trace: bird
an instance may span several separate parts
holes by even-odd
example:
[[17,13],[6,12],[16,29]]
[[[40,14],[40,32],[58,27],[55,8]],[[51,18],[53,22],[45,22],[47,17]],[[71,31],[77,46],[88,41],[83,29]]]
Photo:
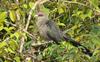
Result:
[[60,29],[52,19],[49,19],[48,15],[43,12],[41,12],[41,11],[37,13],[36,16],[36,25],[40,34],[40,36],[44,38],[45,40],[50,41],[52,40],[53,41],[57,44],[61,43],[59,42],[63,40],[64,41],[68,42],[74,46],[77,47],[81,46],[82,48],[81,47],[82,52],[90,56],[92,56],[93,53],[87,48],[86,47],[82,45],[78,42],[71,38],[70,38],[60,30]]

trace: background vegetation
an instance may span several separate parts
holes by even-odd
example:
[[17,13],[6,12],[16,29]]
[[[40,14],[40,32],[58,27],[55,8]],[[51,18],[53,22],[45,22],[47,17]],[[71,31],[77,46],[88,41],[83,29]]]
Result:
[[[92,51],[93,53],[92,57],[89,57],[89,56],[82,53],[81,50],[75,47],[74,47],[68,43],[62,41],[60,45],[57,45],[53,43],[49,45],[44,44],[45,48],[41,47],[42,44],[46,42],[41,41],[44,40],[39,36],[37,28],[35,24],[36,21],[34,17],[35,15],[36,9],[34,9],[35,7],[36,0],[0,0],[0,62],[99,62],[100,60],[100,1],[98,0],[52,0],[44,2],[42,7],[41,10],[49,15],[49,19],[50,17],[53,21],[54,20],[64,33],[82,44]],[[39,45],[41,46],[38,46]]]

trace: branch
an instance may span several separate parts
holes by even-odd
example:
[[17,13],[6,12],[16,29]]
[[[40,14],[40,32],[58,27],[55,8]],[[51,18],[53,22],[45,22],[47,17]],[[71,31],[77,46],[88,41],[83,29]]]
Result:
[[[29,14],[26,26],[24,31],[27,32],[28,27],[31,19],[31,17],[33,10],[35,10],[36,7],[39,2],[40,1],[37,1],[29,12]],[[25,39],[23,36],[21,39],[21,43],[19,52],[21,53],[23,49],[23,46],[25,42],[24,43]],[[18,15],[17,17],[19,18]],[[18,18],[18,20],[19,20],[19,19]]]
[[46,47],[46,45],[49,45],[53,43],[53,41],[45,41],[45,43],[36,43],[31,45],[36,48],[36,49],[44,47]]
[[72,3],[84,6],[88,7],[90,7],[82,3],[78,2],[68,1],[63,1],[66,3]]
[[25,29],[26,30],[27,30],[31,19],[31,17],[33,10],[35,10],[36,7],[39,2],[37,1],[34,5],[29,12],[27,23]]
[[22,30],[29,35],[29,37],[30,35],[32,39],[36,40],[36,39],[35,35],[33,35],[27,31],[26,30]]
[[7,21],[5,21],[7,25],[8,24],[11,25],[15,27],[17,26],[17,25]]
[[[32,35],[27,32],[28,27],[31,19],[31,16],[34,9],[35,11],[35,7],[36,8],[38,4],[42,4],[47,0],[41,1],[43,0],[38,0],[34,5],[29,12],[29,13],[26,26],[25,29],[26,30],[22,30],[27,33],[31,36],[34,37]],[[23,36],[21,39],[21,43],[19,52],[21,53],[23,49],[23,46],[25,42],[24,43],[25,40]],[[18,16],[17,15],[17,17],[18,17]]]

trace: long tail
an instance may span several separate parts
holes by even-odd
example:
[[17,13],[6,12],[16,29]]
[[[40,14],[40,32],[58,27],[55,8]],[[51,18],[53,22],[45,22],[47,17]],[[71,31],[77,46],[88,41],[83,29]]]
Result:
[[65,40],[70,42],[73,46],[77,47],[82,46],[81,51],[82,49],[82,52],[90,56],[92,56],[93,53],[88,49],[84,46],[82,45],[78,42],[70,38],[64,37]]

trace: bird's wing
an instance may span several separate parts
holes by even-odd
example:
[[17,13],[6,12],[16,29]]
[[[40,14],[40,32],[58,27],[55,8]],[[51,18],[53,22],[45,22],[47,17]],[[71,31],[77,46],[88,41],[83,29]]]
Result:
[[54,22],[55,21],[49,21],[46,23],[48,28],[49,28],[47,33],[48,37],[55,41],[57,43],[59,41],[61,41],[62,37],[63,37],[60,32],[60,30],[56,25]]
[[82,52],[89,55],[90,56],[92,56],[92,52],[84,46],[82,45],[78,42],[77,42],[74,40],[70,38],[65,35],[63,35],[63,34],[60,30],[55,24],[53,21],[48,21],[47,24],[48,30],[47,35],[50,39],[54,40],[58,45],[60,40],[61,41],[64,37],[64,39],[69,42],[74,46],[77,47],[82,46],[84,48],[81,48]]

